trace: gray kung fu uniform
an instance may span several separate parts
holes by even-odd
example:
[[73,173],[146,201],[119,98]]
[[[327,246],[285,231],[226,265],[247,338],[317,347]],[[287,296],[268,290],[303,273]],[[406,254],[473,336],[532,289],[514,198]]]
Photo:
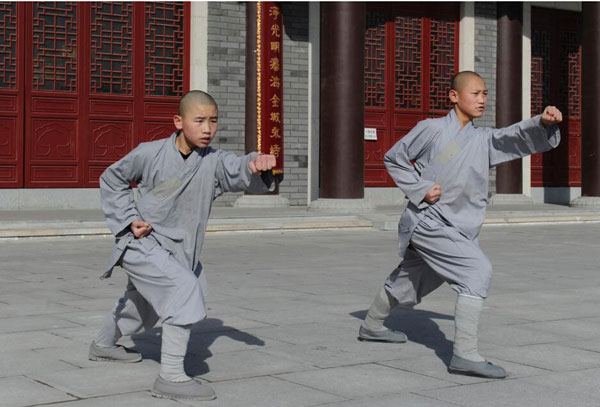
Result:
[[[193,150],[190,156],[184,160],[175,144],[177,132],[169,138],[141,144],[122,159],[110,166],[101,176],[100,183],[102,207],[110,229],[116,237],[108,269],[103,277],[110,277],[114,266],[121,265],[130,279],[124,297],[119,300],[113,311],[122,334],[131,334],[154,325],[160,319],[174,325],[185,325],[197,322],[207,317],[204,302],[206,283],[200,261],[200,253],[213,200],[222,193],[240,191],[267,192],[273,179],[265,174],[261,176],[252,174],[247,164],[258,154],[254,153],[242,156],[209,147]],[[152,225],[152,232],[145,238],[135,239],[129,227],[134,220],[142,220]],[[139,196],[135,201],[130,182],[137,182]]]
[[[538,116],[501,129],[475,127],[471,121],[462,130],[456,112],[452,109],[446,117],[422,120],[386,153],[384,160],[387,169],[393,180],[406,195],[409,201],[399,223],[399,253],[403,260],[387,279],[385,288],[403,305],[413,305],[419,303],[422,297],[437,288],[445,281],[460,294],[486,299],[493,269],[488,259],[479,247],[478,238],[484,220],[487,203],[489,168],[501,163],[551,149],[557,146],[560,140],[560,133],[557,126],[544,127]],[[434,184],[440,184],[442,192],[440,199],[432,205],[424,201],[424,197]]]

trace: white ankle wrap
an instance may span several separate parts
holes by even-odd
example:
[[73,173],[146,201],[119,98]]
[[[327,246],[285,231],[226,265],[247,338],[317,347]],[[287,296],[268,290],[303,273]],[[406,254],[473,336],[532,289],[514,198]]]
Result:
[[479,321],[484,302],[483,298],[469,297],[471,296],[458,295],[455,311],[455,334],[453,350],[454,354],[459,357],[476,362],[480,362],[486,360],[479,355],[477,347]]
[[191,325],[182,326],[163,324],[162,331],[161,360],[160,376],[167,381],[176,382],[182,382],[191,380],[191,378],[185,374],[184,367],[184,358],[186,353],[191,331]]

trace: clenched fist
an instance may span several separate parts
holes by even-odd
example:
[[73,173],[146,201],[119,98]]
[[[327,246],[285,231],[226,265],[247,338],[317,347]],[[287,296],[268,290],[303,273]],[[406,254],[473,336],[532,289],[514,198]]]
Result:
[[258,155],[251,161],[250,161],[248,165],[253,174],[261,173],[262,171],[266,171],[272,169],[276,164],[276,157],[273,155]]
[[142,238],[146,236],[151,232],[152,228],[150,224],[146,222],[138,220],[136,220],[131,223],[130,228],[136,239],[137,238],[138,239]]
[[430,204],[433,204],[438,201],[441,196],[441,186],[435,183],[427,193],[424,198],[425,201]]
[[554,106],[547,106],[544,110],[541,117],[541,122],[546,126],[548,126],[562,122],[562,114],[559,109]]

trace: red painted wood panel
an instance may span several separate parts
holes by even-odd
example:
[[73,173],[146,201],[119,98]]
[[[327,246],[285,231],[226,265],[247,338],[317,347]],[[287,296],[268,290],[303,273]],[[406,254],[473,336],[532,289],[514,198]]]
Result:
[[557,148],[545,153],[532,156],[531,167],[531,183],[533,187],[581,187],[581,113],[580,109],[581,97],[581,14],[569,11],[545,9],[532,7],[532,54],[531,77],[531,116],[539,114],[547,104],[555,105],[563,112],[563,122],[560,126],[562,140]]
[[93,187],[98,185],[98,177],[106,167],[123,156],[140,142],[169,136],[174,129],[172,118],[176,113],[179,99],[189,88],[190,3],[127,2],[40,2],[36,3],[0,3],[0,60],[5,62],[0,67],[0,187]]
[[365,37],[365,127],[377,129],[378,141],[365,140],[365,187],[386,187],[394,185],[383,164],[383,155],[421,119],[445,115],[451,106],[448,97],[451,77],[458,71],[459,4],[452,3],[367,3],[367,25]]
[[0,156],[0,188],[17,188],[23,186],[23,167],[22,163],[23,151],[24,76],[22,71],[23,65],[24,19],[23,7],[15,2],[0,2],[0,9]]

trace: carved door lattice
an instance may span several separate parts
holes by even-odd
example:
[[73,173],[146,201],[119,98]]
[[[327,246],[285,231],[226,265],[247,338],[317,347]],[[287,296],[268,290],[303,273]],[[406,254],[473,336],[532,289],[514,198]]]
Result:
[[99,2],[93,2],[91,8],[91,93],[123,94],[131,95],[133,90],[132,80],[133,76],[133,3]]
[[183,4],[169,3],[147,2],[146,7],[146,25],[145,29],[146,41],[146,94],[157,96],[174,96],[182,93],[184,85],[183,81],[184,55],[185,50],[184,43],[183,27],[182,23],[184,13]]
[[178,100],[189,87],[189,59],[186,52],[189,47],[189,3],[97,2],[52,2],[18,3],[0,2],[0,93],[0,187],[94,187],[98,185],[98,177],[108,165],[119,159],[140,142],[169,136],[173,132],[172,117],[177,111]]
[[533,155],[531,161],[531,181],[533,187],[581,187],[581,35],[580,31],[581,23],[580,13],[536,8],[532,9],[532,51],[531,74],[531,115],[538,115],[546,105],[556,105],[563,114],[563,122],[560,126],[562,140],[557,148],[545,153]]
[[381,3],[367,3],[367,20],[365,46],[365,127],[376,129],[377,141],[365,141],[365,186],[394,186],[383,165],[383,155],[399,139],[403,136],[421,119],[445,115],[451,106],[448,97],[450,79],[458,70],[458,35],[459,5],[455,3],[432,4],[416,3],[387,4]]
[[34,2],[33,10],[33,90],[39,90],[73,92],[77,92],[77,72],[78,68],[77,41],[78,22],[77,17],[77,3],[68,2]]

